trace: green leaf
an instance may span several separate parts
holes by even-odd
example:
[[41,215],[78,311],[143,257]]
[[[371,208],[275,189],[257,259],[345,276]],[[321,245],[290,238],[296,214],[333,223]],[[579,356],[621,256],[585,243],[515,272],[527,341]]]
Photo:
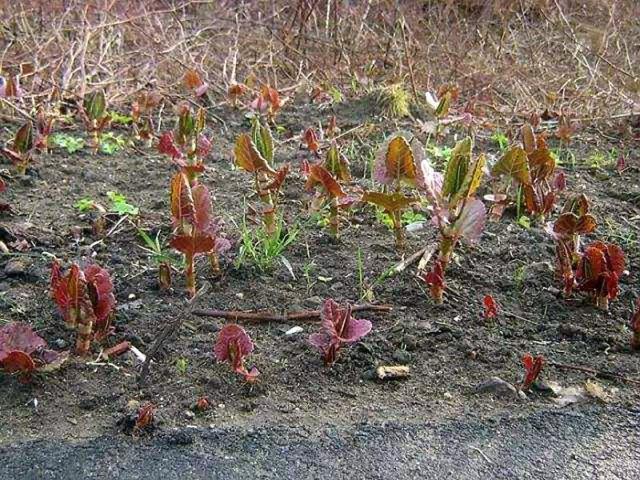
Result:
[[77,210],[81,212],[85,212],[91,210],[94,206],[94,201],[89,198],[83,198],[81,199],[73,205]]
[[131,215],[135,216],[139,214],[139,208],[131,204],[127,203],[125,196],[116,192],[110,191],[107,193],[107,197],[111,200],[112,204],[110,210],[115,213],[119,215]]
[[80,150],[84,147],[85,143],[84,139],[78,137],[74,137],[66,134],[58,133],[53,135],[50,139],[53,144],[58,147],[63,148],[70,154],[74,153]]
[[458,192],[467,174],[471,160],[471,152],[472,144],[471,139],[467,137],[457,143],[452,152],[451,157],[448,163],[444,178],[443,185],[442,195],[446,197],[454,195]]
[[106,99],[104,91],[100,90],[101,91],[94,92],[85,97],[84,102],[84,109],[88,117],[93,120],[97,120],[102,118],[106,112]]

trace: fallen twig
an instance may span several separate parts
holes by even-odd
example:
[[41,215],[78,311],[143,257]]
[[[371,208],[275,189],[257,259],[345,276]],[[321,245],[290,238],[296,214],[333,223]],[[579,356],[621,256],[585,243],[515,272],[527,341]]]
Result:
[[618,380],[635,385],[640,385],[640,380],[631,379],[627,377],[611,372],[595,370],[590,368],[573,365],[557,363],[555,362],[548,362],[548,365],[554,367],[562,369],[578,371],[592,375],[599,378],[606,379],[614,379]]
[[[251,322],[257,323],[264,322],[310,321],[318,319],[321,315],[321,310],[312,310],[279,314],[274,313],[267,311],[241,311],[207,310],[201,309],[192,311],[193,315],[221,318],[229,320]],[[392,305],[386,305],[360,304],[351,306],[351,312],[372,311],[386,313],[392,310]]]
[[186,310],[183,315],[180,316],[168,324],[165,327],[156,338],[147,355],[142,365],[141,371],[137,381],[140,388],[145,386],[149,371],[149,367],[152,360],[170,337],[178,330],[184,321],[193,310],[198,300],[202,298],[209,288],[209,284],[205,283],[201,289],[197,292],[195,296],[188,301]]

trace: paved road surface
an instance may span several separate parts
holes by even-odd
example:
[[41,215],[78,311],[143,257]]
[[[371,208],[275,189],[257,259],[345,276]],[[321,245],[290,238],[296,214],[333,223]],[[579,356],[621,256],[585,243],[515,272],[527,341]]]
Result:
[[123,435],[101,437],[81,443],[38,441],[0,448],[0,479],[163,479],[342,479],[513,479],[623,479],[638,480],[640,476],[640,410],[632,411],[616,407],[592,407],[578,409],[544,410],[522,416],[503,414],[490,419],[478,419],[470,416],[451,421],[416,424],[385,423],[381,424],[358,424],[347,427],[329,426],[317,430],[303,427],[283,427],[192,429],[161,432],[152,439],[134,441]]

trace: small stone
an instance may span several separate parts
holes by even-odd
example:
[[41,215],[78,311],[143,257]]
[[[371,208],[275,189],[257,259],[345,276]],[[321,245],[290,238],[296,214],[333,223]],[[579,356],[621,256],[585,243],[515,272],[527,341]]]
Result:
[[418,343],[417,338],[413,335],[409,335],[409,334],[404,336],[403,341],[402,341],[407,351],[414,351],[418,348]]
[[24,275],[26,271],[26,267],[25,263],[17,259],[13,259],[15,260],[10,260],[5,264],[4,271],[5,274],[10,277],[15,277]]
[[310,306],[319,306],[324,301],[318,296],[313,296],[304,300],[304,304]]
[[168,445],[177,446],[184,446],[192,444],[194,440],[193,436],[184,430],[172,432],[166,436],[166,441]]
[[185,410],[184,413],[185,417],[186,417],[191,420],[195,418],[195,416],[196,416],[194,412],[190,410]]
[[64,339],[60,338],[57,339],[53,341],[54,344],[57,349],[63,349],[67,347],[67,343]]
[[298,326],[294,326],[286,331],[285,334],[285,335],[289,336],[297,334],[303,332],[304,330],[302,327]]
[[482,383],[476,387],[476,393],[490,393],[498,397],[509,398],[509,397],[513,398],[519,396],[516,388],[511,384],[503,380],[498,377],[494,377]]

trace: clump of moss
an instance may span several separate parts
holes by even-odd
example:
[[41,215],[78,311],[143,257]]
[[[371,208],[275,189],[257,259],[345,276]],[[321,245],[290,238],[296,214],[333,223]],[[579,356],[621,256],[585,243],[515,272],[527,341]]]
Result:
[[398,83],[380,88],[376,93],[376,103],[383,109],[385,114],[394,118],[398,118],[410,116],[410,105],[411,99],[410,95],[401,83]]

